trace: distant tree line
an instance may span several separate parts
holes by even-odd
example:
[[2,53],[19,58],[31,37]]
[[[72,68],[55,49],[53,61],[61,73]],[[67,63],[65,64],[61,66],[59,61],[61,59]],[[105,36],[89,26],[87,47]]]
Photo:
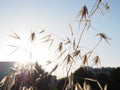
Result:
[[[119,90],[120,88],[120,67],[114,68],[96,68],[86,67],[82,67],[80,68],[73,73],[74,83],[79,82],[82,86],[82,88],[85,80],[85,78],[90,78],[98,81],[101,85],[102,86],[104,87],[105,84],[107,84],[107,90]],[[59,79],[58,82],[58,87],[57,85],[58,90],[63,90],[66,80],[66,78],[61,78],[63,79]],[[89,84],[92,89],[93,90],[100,90],[97,84],[97,83],[90,81],[86,81],[86,83],[90,83]]]

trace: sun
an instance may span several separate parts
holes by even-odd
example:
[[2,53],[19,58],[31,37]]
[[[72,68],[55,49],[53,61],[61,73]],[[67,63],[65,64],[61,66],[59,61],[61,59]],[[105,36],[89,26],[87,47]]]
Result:
[[7,46],[8,48],[9,46],[9,51],[8,51],[9,53],[8,58],[12,60],[13,61],[19,62],[22,63],[26,63],[30,62],[33,63],[37,62],[42,65],[43,64],[45,63],[43,62],[50,60],[52,57],[52,52],[49,47],[50,46],[43,41],[45,40],[41,41],[42,36],[43,38],[44,36],[45,35],[41,36],[43,35],[38,35],[44,32],[43,30],[41,31],[36,31],[28,33],[24,36],[23,37],[21,33],[21,36],[15,32],[11,32],[13,33],[9,35],[11,39],[8,43]]

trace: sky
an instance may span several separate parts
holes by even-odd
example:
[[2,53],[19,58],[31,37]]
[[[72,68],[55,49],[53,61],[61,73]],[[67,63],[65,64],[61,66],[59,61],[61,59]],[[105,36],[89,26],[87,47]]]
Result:
[[[75,18],[76,15],[84,4],[89,7],[93,4],[88,0],[75,0],[77,1],[71,0],[22,0],[0,0],[0,61],[11,61],[23,59],[28,59],[27,54],[21,51],[18,51],[16,55],[15,53],[13,56],[9,56],[9,54],[13,49],[6,45],[11,44],[19,45],[17,44],[24,45],[12,39],[12,38],[8,36],[11,35],[13,30],[15,32],[25,39],[29,37],[26,36],[29,35],[38,25],[48,31],[46,32],[51,32],[58,35],[62,37],[67,37],[68,34],[69,36],[68,23],[70,22],[73,28],[73,29],[76,34],[79,32],[78,27],[78,23]],[[101,32],[105,33],[108,37],[113,38],[109,41],[111,45],[109,45],[105,42],[103,40],[96,51],[100,55],[101,59],[101,65],[107,67],[105,66],[115,67],[120,66],[120,47],[119,36],[120,32],[119,19],[120,13],[118,8],[120,3],[120,1],[119,0],[115,1],[111,0],[108,0],[110,8],[110,12],[106,12],[104,8],[103,7],[104,16],[100,15],[98,11],[92,18],[92,26],[97,30],[89,29],[91,30],[86,33],[92,35],[93,36],[88,36],[88,39],[85,35],[84,38],[85,40],[82,41],[83,45],[87,45],[87,48],[92,48],[94,43],[96,43],[95,41],[99,39],[94,39],[95,37],[95,32]],[[45,58],[45,55],[43,55],[43,52],[38,51],[34,57],[39,57],[39,54],[42,54],[43,58]],[[52,52],[50,51],[45,50],[45,47],[42,47],[41,50],[42,51],[44,50],[48,55]],[[26,43],[24,39],[23,43]],[[27,43],[26,46],[24,47],[27,47]],[[19,54],[23,53],[22,54],[22,55]]]

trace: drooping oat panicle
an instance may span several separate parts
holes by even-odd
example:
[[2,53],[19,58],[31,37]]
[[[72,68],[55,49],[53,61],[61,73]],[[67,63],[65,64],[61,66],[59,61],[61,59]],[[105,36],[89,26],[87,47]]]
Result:
[[101,65],[100,61],[100,57],[98,56],[95,57],[91,60],[93,60],[95,65]]
[[89,59],[92,54],[93,50],[91,50],[86,53],[86,54]]
[[9,36],[16,39],[20,39],[20,37],[17,33],[13,32],[12,33],[14,34],[10,35]]
[[75,50],[73,53],[73,57],[81,57],[81,55],[80,50]]
[[63,42],[60,42],[58,46],[58,50],[60,53],[63,49]]
[[103,33],[99,33],[95,35],[98,36],[99,36],[100,40],[99,41],[95,46],[93,49],[94,51],[95,49],[100,43],[103,39],[110,45],[111,44],[107,41],[112,39],[108,37]]
[[84,65],[88,65],[88,58],[86,54],[83,56],[82,57],[82,64]]
[[105,5],[105,10],[108,11],[109,11],[110,8],[107,2]]
[[36,33],[34,32],[32,32],[30,36],[30,40],[33,41],[36,39]]
[[84,65],[88,65],[88,60],[92,54],[92,51],[88,51],[88,52],[84,54],[81,58],[83,66]]
[[70,64],[73,59],[73,58],[69,53],[64,59],[62,63],[66,62],[68,64],[66,65]]
[[109,45],[111,44],[107,41],[112,39],[108,37],[103,33],[99,33],[95,35],[98,36],[99,36],[101,40],[104,39]]
[[[87,16],[88,15],[88,9],[87,9],[86,5],[84,5],[76,16],[76,18],[78,18],[79,19],[80,18],[80,21],[84,18],[86,19]],[[80,17],[81,17],[81,18]]]

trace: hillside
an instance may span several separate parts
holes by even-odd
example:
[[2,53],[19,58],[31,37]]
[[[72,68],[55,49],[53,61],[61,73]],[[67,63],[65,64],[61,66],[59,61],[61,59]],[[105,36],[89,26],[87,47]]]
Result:
[[4,78],[4,75],[8,74],[10,71],[10,69],[14,63],[15,62],[0,62],[0,80],[1,80],[3,76]]
[[[93,90],[100,90],[96,82],[88,80],[85,80],[86,79],[84,78],[89,78],[95,80],[97,80],[101,85],[103,88],[107,83],[108,89],[106,90],[119,90],[120,88],[120,67],[113,68],[109,67],[95,68],[90,67],[86,67],[84,68],[82,67],[80,68],[73,73],[73,79],[74,83],[79,82],[82,87],[84,83],[84,81],[86,81],[87,85],[88,83],[92,89]],[[63,78],[58,81],[59,82],[58,85],[58,90],[62,90],[63,87],[66,80],[66,78]]]

